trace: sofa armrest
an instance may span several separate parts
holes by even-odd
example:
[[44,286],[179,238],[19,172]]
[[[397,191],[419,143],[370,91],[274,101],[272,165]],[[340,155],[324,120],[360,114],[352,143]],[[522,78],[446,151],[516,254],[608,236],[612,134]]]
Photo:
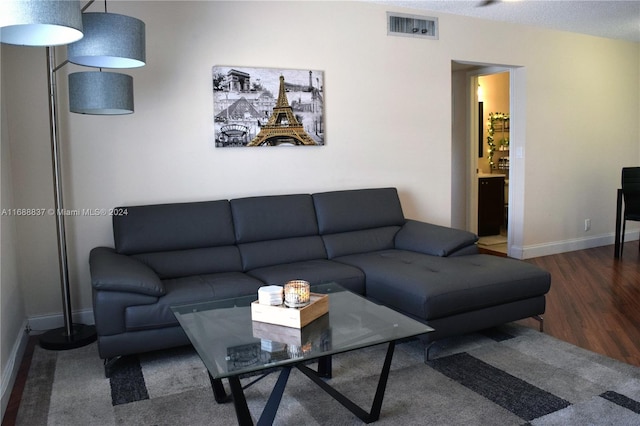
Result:
[[436,256],[448,256],[453,254],[457,251],[470,246],[474,246],[478,239],[476,235],[470,232],[413,220],[408,220],[405,224],[395,236],[395,248],[405,250],[413,251]]
[[106,247],[97,247],[92,250],[90,254],[90,270],[93,289],[100,290],[136,293],[157,297],[165,294],[165,289],[159,277],[151,268],[132,257],[116,253],[114,249]]

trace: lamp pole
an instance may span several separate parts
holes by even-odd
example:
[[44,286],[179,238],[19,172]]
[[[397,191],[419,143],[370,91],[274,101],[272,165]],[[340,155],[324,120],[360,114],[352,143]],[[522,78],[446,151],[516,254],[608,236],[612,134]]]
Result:
[[61,158],[59,142],[59,124],[57,106],[57,87],[55,74],[57,70],[55,62],[55,47],[46,47],[49,97],[49,109],[50,131],[53,178],[54,200],[57,236],[59,268],[61,284],[63,311],[64,327],[50,330],[40,336],[40,346],[46,349],[60,350],[77,348],[88,344],[96,340],[95,327],[82,324],[73,324],[72,314],[65,228],[61,165]]
[[[137,19],[122,15],[108,13],[105,0],[105,13],[82,13],[96,0],[90,0],[82,9],[79,0],[59,1],[24,0],[0,0],[0,42],[9,44],[33,46],[46,46],[47,62],[50,133],[59,269],[62,294],[64,327],[48,331],[40,336],[40,347],[55,350],[72,349],[86,345],[97,339],[94,325],[73,324],[64,215],[61,151],[59,141],[59,124],[57,104],[56,72],[68,62],[95,68],[133,68],[145,65],[145,23]],[[97,72],[73,73],[69,75],[69,107],[71,112],[101,115],[133,114],[133,80],[131,76],[117,73],[105,73]],[[67,60],[56,67],[55,46],[67,44]]]

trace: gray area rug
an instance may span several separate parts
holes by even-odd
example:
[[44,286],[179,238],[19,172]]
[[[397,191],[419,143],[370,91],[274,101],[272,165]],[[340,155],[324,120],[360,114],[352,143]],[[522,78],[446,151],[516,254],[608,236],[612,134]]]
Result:
[[[573,346],[532,329],[510,323],[497,329],[438,342],[432,349],[430,364],[423,363],[423,346],[416,339],[397,344],[380,419],[377,425],[640,425],[640,369]],[[109,380],[105,376],[95,343],[84,348],[56,352],[36,347],[18,415],[18,425],[234,425],[237,421],[232,403],[216,404],[205,367],[190,347],[152,353],[127,358]],[[293,369],[274,425],[361,425],[361,421],[329,396],[301,373]],[[368,411],[371,406],[386,347],[382,345],[334,356],[332,385]],[[278,375],[271,374],[245,390],[247,401],[255,421],[259,416]],[[243,385],[253,380],[242,379]]]

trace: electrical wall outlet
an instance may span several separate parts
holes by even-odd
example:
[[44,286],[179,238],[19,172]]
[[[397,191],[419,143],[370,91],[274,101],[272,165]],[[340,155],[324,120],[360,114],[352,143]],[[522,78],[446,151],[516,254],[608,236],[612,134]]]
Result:
[[591,219],[585,219],[584,226],[584,230],[585,232],[590,230],[591,228]]

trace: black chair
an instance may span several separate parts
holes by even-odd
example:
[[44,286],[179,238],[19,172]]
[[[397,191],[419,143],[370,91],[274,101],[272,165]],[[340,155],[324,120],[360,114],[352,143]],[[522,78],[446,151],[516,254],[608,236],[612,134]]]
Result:
[[[626,220],[640,221],[640,167],[626,167],[622,169],[622,190],[624,202],[624,212],[622,217],[623,221],[620,251],[620,255],[622,255],[624,244],[625,230]],[[640,249],[640,242],[639,244],[639,251]]]

